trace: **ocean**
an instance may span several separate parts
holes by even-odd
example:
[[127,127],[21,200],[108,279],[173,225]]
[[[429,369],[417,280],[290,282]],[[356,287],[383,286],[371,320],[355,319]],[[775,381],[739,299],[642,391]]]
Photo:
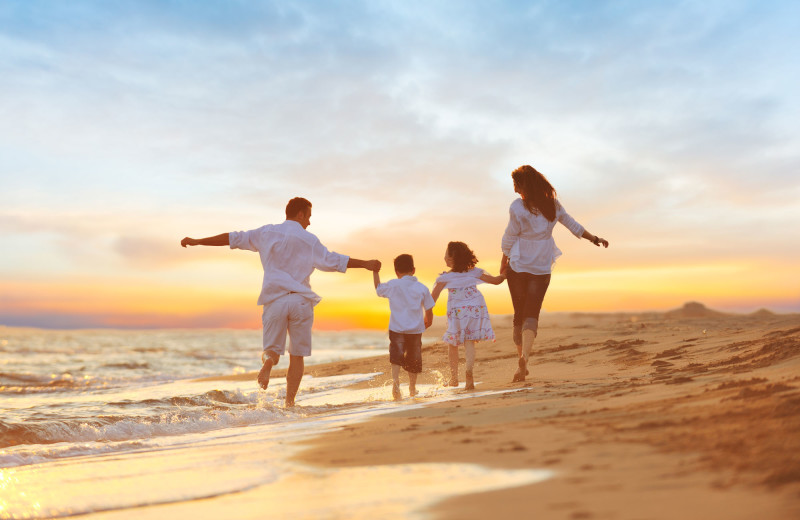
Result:
[[[290,492],[291,482],[325,479],[326,483],[362,481],[377,488],[365,499],[362,492],[338,493],[333,504],[320,498],[272,507],[271,512],[298,518],[357,518],[370,516],[412,518],[424,505],[453,494],[527,483],[548,477],[541,473],[499,471],[461,465],[412,465],[330,470],[302,467],[288,459],[297,450],[294,441],[376,415],[450,399],[461,399],[480,394],[462,394],[441,386],[420,385],[420,398],[393,402],[389,388],[347,389],[353,383],[372,379],[374,373],[303,379],[295,408],[284,408],[285,380],[274,378],[266,392],[258,389],[255,381],[230,381],[212,377],[248,373],[260,369],[260,331],[224,330],[158,330],[154,331],[98,330],[62,331],[0,327],[0,518],[54,518],[81,515],[124,518],[159,517],[158,507],[171,506],[173,517],[209,518],[221,514],[206,502],[211,498],[221,505],[235,495],[233,519],[264,515],[256,503],[247,508],[245,498]],[[384,331],[315,332],[313,353],[307,365],[387,353],[387,339]],[[420,488],[416,502],[381,493],[381,481],[389,491],[398,481]],[[277,367],[287,365],[286,356]]]

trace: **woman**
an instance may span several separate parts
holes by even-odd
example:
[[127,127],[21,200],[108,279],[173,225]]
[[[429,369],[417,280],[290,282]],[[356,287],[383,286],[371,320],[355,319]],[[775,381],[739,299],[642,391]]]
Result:
[[514,311],[514,326],[513,339],[519,355],[518,369],[513,378],[514,382],[523,381],[528,373],[527,364],[538,329],[538,321],[543,300],[550,281],[552,266],[561,253],[554,243],[552,233],[557,221],[568,228],[576,237],[587,239],[597,246],[609,247],[608,241],[590,233],[567,213],[556,198],[556,191],[544,176],[531,166],[525,165],[516,169],[512,174],[515,192],[521,196],[510,205],[510,219],[502,240],[503,257],[501,263],[501,274],[506,274]]

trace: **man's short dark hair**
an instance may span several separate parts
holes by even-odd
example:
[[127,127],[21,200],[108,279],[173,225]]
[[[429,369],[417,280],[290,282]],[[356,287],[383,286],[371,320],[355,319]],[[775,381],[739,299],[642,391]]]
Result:
[[414,264],[413,257],[409,254],[401,254],[394,259],[394,267],[396,272],[401,273],[408,273],[414,270]]
[[297,216],[297,214],[303,211],[312,206],[311,202],[304,198],[300,197],[295,197],[290,200],[287,205],[285,211],[287,219],[291,219]]

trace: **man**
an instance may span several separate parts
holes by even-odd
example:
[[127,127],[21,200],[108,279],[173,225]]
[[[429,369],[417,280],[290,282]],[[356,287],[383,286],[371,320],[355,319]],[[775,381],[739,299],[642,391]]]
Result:
[[311,355],[311,331],[313,320],[313,307],[322,299],[311,290],[309,279],[314,270],[345,272],[347,268],[362,268],[379,272],[381,264],[378,260],[360,260],[329,251],[324,247],[316,236],[306,230],[310,223],[312,205],[308,200],[298,197],[290,200],[286,207],[286,221],[280,224],[268,225],[249,231],[224,233],[216,236],[199,239],[186,237],[181,242],[181,246],[228,246],[232,249],[243,249],[259,252],[264,273],[258,304],[263,305],[262,319],[263,341],[262,367],[258,376],[258,382],[261,388],[267,389],[271,370],[286,350],[286,336],[288,330],[290,363],[287,373],[286,406],[292,407],[304,372],[304,357]]

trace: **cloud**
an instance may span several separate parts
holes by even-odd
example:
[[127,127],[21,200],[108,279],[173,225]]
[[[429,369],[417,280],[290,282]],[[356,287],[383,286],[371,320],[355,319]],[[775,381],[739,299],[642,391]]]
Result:
[[[775,46],[773,40],[762,41],[742,21],[757,14],[770,23],[777,15],[741,7],[716,8],[651,4],[620,12],[619,6],[587,5],[578,10],[541,2],[532,8],[513,3],[485,6],[369,4],[355,3],[345,11],[328,4],[231,6],[224,9],[205,4],[193,10],[134,3],[103,9],[64,8],[60,15],[79,19],[88,30],[78,36],[66,25],[51,26],[32,17],[33,32],[12,31],[13,41],[38,49],[24,54],[40,64],[38,74],[15,74],[8,98],[36,114],[26,118],[20,108],[11,113],[35,126],[29,130],[41,145],[117,156],[141,162],[156,173],[187,173],[236,179],[243,191],[258,181],[268,189],[330,179],[331,175],[309,175],[323,164],[334,164],[339,183],[363,185],[357,163],[372,159],[374,176],[391,177],[398,169],[412,175],[437,149],[468,177],[472,156],[486,153],[494,164],[515,163],[514,153],[576,169],[591,176],[585,160],[622,149],[621,158],[632,164],[645,152],[653,162],[685,162],[699,153],[715,158],[730,148],[761,150],[781,104],[774,87],[762,86],[748,94],[745,70]],[[735,56],[724,49],[743,40],[755,44]],[[639,176],[616,175],[634,183]],[[451,184],[445,174],[439,186]]]
[[191,252],[180,247],[180,240],[188,234],[203,236],[225,232],[211,222],[219,222],[219,217],[212,221],[206,216],[193,216],[194,226],[203,226],[213,231],[202,235],[195,234],[197,227],[179,230],[175,220],[156,214],[139,214],[133,221],[126,212],[86,212],[68,214],[36,212],[28,214],[0,212],[0,235],[9,248],[3,264],[5,274],[13,278],[14,274],[30,273],[32,268],[54,273],[66,273],[105,276],[112,272],[122,276],[131,276],[135,273],[148,273],[154,277],[161,271],[180,268],[189,264],[225,262],[238,268],[244,263],[253,264],[236,256],[225,257],[220,250],[228,248],[192,248]]
[[187,261],[187,257],[177,246],[177,240],[169,241],[155,238],[151,236],[122,236],[115,239],[112,246],[113,250],[133,266],[144,267],[159,267]]
[[789,259],[799,253],[782,229],[798,217],[800,146],[795,128],[800,112],[793,90],[800,75],[792,55],[800,9],[795,2],[639,3],[496,2],[488,4],[401,2],[223,3],[97,2],[40,3],[18,1],[0,6],[0,114],[0,186],[5,197],[0,232],[16,251],[0,261],[4,273],[53,264],[62,270],[102,268],[110,272],[175,272],[213,253],[173,248],[182,235],[205,236],[281,220],[286,199],[301,194],[315,203],[311,229],[328,245],[358,256],[393,256],[395,249],[408,247],[428,265],[437,265],[447,240],[463,239],[478,249],[482,261],[493,259],[512,198],[509,174],[518,165],[532,163],[550,178],[571,214],[595,232],[614,239],[614,250],[601,257],[567,253],[576,244],[564,239],[565,261],[582,268],[639,262],[693,262],[699,257],[776,256]]

